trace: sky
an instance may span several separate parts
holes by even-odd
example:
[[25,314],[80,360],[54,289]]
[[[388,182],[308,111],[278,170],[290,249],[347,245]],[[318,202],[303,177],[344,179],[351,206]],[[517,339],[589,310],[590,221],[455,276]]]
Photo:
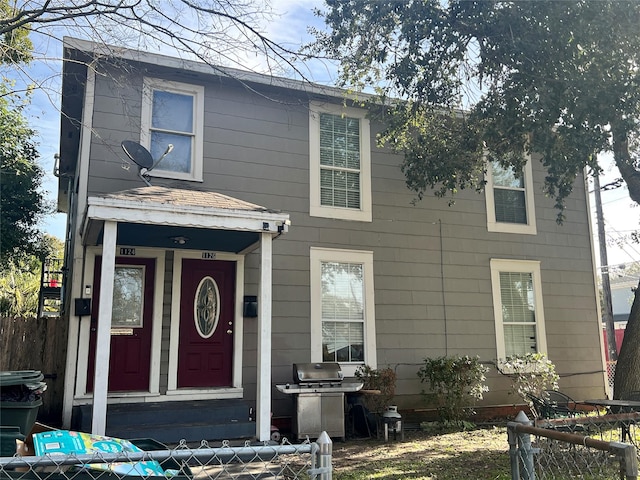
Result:
[[[54,165],[54,156],[58,151],[60,120],[59,112],[60,100],[61,44],[59,40],[40,35],[31,37],[34,43],[36,61],[27,69],[21,72],[21,76],[41,87],[35,90],[28,114],[30,123],[38,133],[40,160],[46,174],[43,186],[51,200],[55,201],[57,189],[57,178],[53,175]],[[640,260],[640,245],[631,243],[629,235],[639,227],[640,209],[629,198],[627,188],[623,187],[601,192],[608,240],[608,264],[613,267],[619,267]],[[264,33],[274,41],[293,50],[313,39],[308,32],[309,26],[322,27],[322,21],[312,13],[323,4],[318,0],[272,0],[270,3],[275,14],[264,26]],[[308,65],[305,75],[316,83],[330,85],[335,81],[336,73],[335,67],[325,62],[315,62]],[[61,239],[65,236],[65,214],[55,214],[46,218],[42,225],[42,230]],[[620,177],[610,158],[605,156],[600,160],[605,169],[600,185],[605,185]],[[600,266],[595,218],[595,204],[592,197],[592,209],[596,262]],[[239,60],[248,66],[259,68],[259,60],[248,56]]]
[[[613,163],[611,155],[601,155],[598,160],[604,171],[600,178],[601,190],[601,197],[604,215],[605,231],[607,238],[607,256],[611,274],[621,274],[626,266],[633,262],[640,261],[640,244],[633,243],[630,238],[631,233],[640,229],[640,207],[630,199],[626,185],[613,189],[604,189],[605,185],[613,182],[621,176]],[[591,203],[591,211],[592,215],[597,264],[601,266],[598,249],[598,242],[596,226],[596,210],[592,184],[590,181]]]

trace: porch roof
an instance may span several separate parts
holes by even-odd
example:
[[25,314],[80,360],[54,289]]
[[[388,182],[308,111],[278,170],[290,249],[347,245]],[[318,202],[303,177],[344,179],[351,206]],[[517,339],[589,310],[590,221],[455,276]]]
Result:
[[118,223],[117,241],[119,245],[227,251],[239,253],[258,243],[260,233],[269,232],[276,236],[287,231],[290,222],[288,214],[216,192],[180,189],[157,186],[148,186],[127,190],[88,197],[87,211],[82,227],[83,244],[88,245],[98,245],[102,243],[104,221],[114,221]]

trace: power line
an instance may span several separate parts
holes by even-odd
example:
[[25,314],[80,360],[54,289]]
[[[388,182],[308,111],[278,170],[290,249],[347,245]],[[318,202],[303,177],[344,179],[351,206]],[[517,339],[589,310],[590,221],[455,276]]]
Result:
[[[625,241],[626,245],[628,245],[635,254],[640,258],[640,252],[633,247],[633,245],[627,241],[626,236],[621,234],[616,228],[610,225],[608,225],[609,229],[614,231],[617,234],[620,239]],[[622,248],[624,247],[619,247]]]

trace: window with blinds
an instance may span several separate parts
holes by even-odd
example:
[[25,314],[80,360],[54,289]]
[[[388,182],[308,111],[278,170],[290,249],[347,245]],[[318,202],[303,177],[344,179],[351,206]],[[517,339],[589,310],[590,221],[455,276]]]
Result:
[[537,231],[535,209],[535,201],[532,174],[532,163],[529,157],[521,172],[515,172],[511,167],[505,168],[497,161],[488,162],[486,176],[487,184],[485,189],[487,218],[487,227],[489,232],[497,232],[535,235]]
[[374,276],[373,252],[360,250],[310,247],[311,344],[311,362],[339,362],[345,376],[353,376],[360,365],[366,364],[373,368],[377,368]]
[[320,113],[320,205],[327,206],[360,209],[361,202],[360,191],[360,124],[359,118],[353,118],[326,113]]
[[364,291],[363,264],[351,263],[321,262],[321,277],[322,339],[323,361],[338,362],[364,362]]
[[504,332],[505,356],[520,355],[537,352],[535,304],[533,286],[533,275],[529,272],[500,272],[500,292],[503,314],[502,319]]
[[310,174],[309,197],[309,212],[311,216],[345,220],[372,222],[371,174],[371,139],[370,124],[366,110],[343,105],[311,101],[309,111],[309,170]]
[[523,173],[516,175],[514,171],[510,168],[505,168],[497,162],[491,162],[494,194],[495,218],[497,222],[521,224],[527,224],[526,193]]
[[540,265],[540,261],[528,260],[490,259],[496,335],[497,359],[502,360],[515,355],[522,355],[530,353],[546,353],[546,339]]

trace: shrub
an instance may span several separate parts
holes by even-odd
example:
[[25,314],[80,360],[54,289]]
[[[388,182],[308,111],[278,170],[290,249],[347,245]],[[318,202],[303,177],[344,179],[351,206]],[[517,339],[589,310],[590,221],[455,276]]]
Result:
[[542,398],[544,390],[557,390],[559,377],[555,370],[555,365],[548,359],[544,353],[529,353],[529,354],[509,356],[505,361],[498,362],[500,372],[512,378],[511,393],[517,395],[526,403],[531,403],[530,395]]
[[366,408],[373,413],[380,414],[390,405],[395,393],[396,373],[392,368],[374,369],[367,365],[364,365],[357,368],[354,376],[364,383],[363,390],[377,390],[381,394],[369,395],[364,395],[362,401]]
[[486,379],[485,374],[489,369],[480,362],[479,357],[459,356],[441,357],[434,359],[428,358],[424,359],[424,365],[419,369],[418,374],[421,382],[429,385],[429,392],[422,391],[431,405],[435,402],[442,420],[446,423],[464,424],[463,419],[475,413],[470,407],[475,401],[483,398],[483,393],[489,390],[484,383]]

